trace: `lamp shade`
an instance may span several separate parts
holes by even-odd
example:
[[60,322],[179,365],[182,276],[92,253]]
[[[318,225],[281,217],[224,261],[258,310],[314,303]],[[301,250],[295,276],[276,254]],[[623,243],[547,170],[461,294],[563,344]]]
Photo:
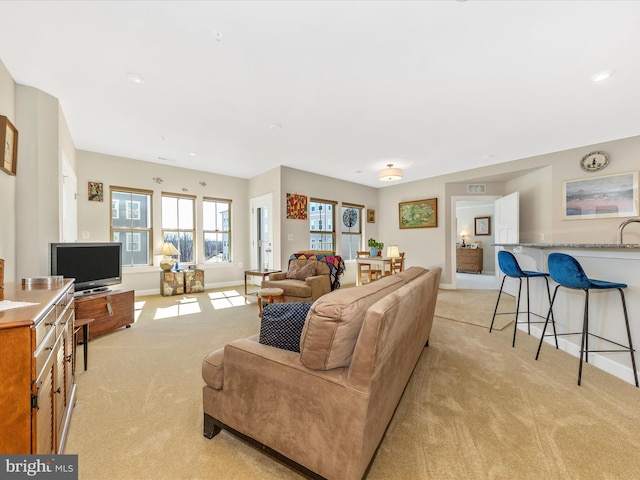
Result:
[[398,168],[393,168],[393,164],[387,164],[388,168],[384,169],[379,172],[379,181],[396,181],[402,179],[402,170]]
[[174,256],[179,255],[179,252],[173,244],[167,242],[163,244],[163,245],[160,252],[161,255],[170,256]]
[[390,258],[396,258],[400,257],[399,249],[397,245],[389,245],[387,251],[387,257]]

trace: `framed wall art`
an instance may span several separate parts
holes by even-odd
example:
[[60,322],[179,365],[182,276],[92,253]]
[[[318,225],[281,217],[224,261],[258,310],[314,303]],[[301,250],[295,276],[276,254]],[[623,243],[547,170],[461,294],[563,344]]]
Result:
[[428,228],[437,227],[437,198],[426,199],[399,203],[399,229],[420,228]]
[[625,173],[563,181],[563,219],[567,220],[576,219],[588,219],[638,216],[638,171]]
[[307,197],[303,195],[286,193],[287,211],[286,219],[294,219],[307,220]]
[[90,201],[103,202],[103,183],[99,182],[88,182],[88,200]]
[[375,218],[375,209],[367,209],[367,223],[375,223],[376,219]]
[[475,229],[474,236],[491,235],[491,217],[475,217],[474,220]]
[[0,169],[11,175],[16,175],[17,167],[18,134],[17,128],[12,124],[6,116],[0,116]]

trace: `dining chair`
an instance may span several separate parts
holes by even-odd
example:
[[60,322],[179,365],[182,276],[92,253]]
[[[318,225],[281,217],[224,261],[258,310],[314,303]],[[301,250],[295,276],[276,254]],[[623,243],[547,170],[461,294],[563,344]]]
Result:
[[400,256],[392,258],[391,259],[388,265],[385,265],[385,275],[390,275],[398,273],[403,271],[404,267],[404,260],[405,252],[400,252]]
[[[382,272],[379,268],[370,263],[362,262],[358,262],[358,271],[357,273],[360,285],[363,285],[365,283],[365,279],[370,282],[377,279],[381,276]],[[369,251],[357,251],[357,258],[370,258],[370,254]]]

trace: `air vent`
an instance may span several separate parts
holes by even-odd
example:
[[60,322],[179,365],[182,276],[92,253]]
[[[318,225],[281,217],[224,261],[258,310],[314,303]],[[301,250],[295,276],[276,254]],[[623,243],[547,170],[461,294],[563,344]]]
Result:
[[477,194],[482,193],[486,193],[486,185],[484,184],[468,184],[467,187],[467,192]]

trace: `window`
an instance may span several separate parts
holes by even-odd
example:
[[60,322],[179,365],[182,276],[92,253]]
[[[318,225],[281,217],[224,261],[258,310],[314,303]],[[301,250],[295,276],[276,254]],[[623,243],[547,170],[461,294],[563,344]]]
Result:
[[341,220],[341,238],[342,248],[341,255],[344,260],[354,260],[357,256],[357,252],[362,249],[362,213],[364,206],[345,203],[343,202],[341,211],[342,215]]
[[194,250],[195,228],[195,197],[174,194],[162,193],[162,220],[163,242],[168,243],[172,243],[180,253],[179,258],[180,262],[192,263],[195,262]]
[[204,263],[210,263],[231,262],[231,229],[230,220],[231,200],[208,198],[203,198],[203,224],[204,246]]
[[152,191],[110,186],[112,211],[111,216],[111,235],[112,241],[122,243],[122,266],[140,266],[152,264],[151,251],[152,230],[151,225]]
[[310,213],[309,217],[310,223],[310,249],[318,251],[328,251],[335,252],[335,245],[334,240],[335,236],[334,225],[334,208],[337,202],[327,201],[329,200],[310,199]]

